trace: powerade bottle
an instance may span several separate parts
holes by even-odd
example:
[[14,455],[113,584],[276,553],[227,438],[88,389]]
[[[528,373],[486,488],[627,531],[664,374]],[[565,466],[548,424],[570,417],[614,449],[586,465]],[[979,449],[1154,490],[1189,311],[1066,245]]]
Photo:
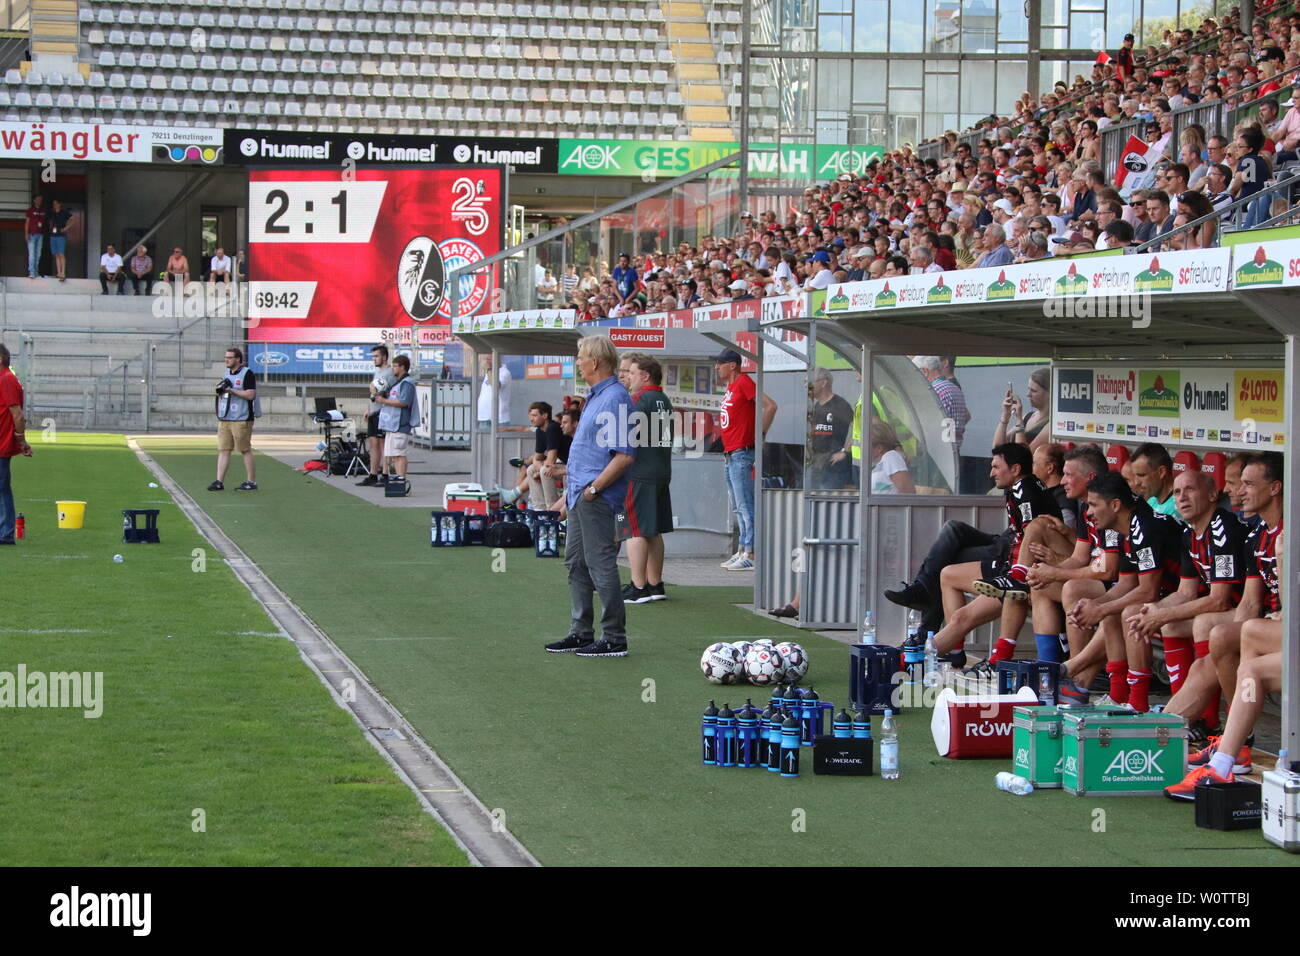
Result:
[[717,757],[719,766],[726,767],[736,766],[736,718],[728,703],[724,703],[723,708],[718,712],[717,721],[718,753]]
[[880,776],[886,780],[895,780],[899,779],[900,770],[899,765],[899,745],[897,732],[893,720],[892,710],[886,709],[882,726],[882,731],[880,745]]
[[851,724],[851,736],[856,739],[860,739],[871,740],[871,726],[869,713],[864,709],[859,709],[853,713]]
[[833,738],[846,739],[851,737],[853,727],[852,720],[846,710],[843,709],[833,717]]
[[788,715],[785,711],[777,709],[770,720],[768,732],[768,752],[767,769],[771,772],[779,772],[781,768],[781,751],[783,732],[783,725]]
[[739,712],[737,719],[738,754],[737,765],[743,767],[748,768],[757,766],[755,757],[758,720],[757,712],[752,704],[752,700],[747,699],[745,707]]
[[811,686],[804,692],[803,703],[802,735],[803,744],[810,747],[813,743],[816,732],[820,730],[821,720],[821,706],[820,697]]
[[770,705],[759,714],[757,730],[757,736],[756,757],[757,765],[767,767],[769,760],[769,738],[773,722],[780,710]]
[[787,688],[787,684],[781,683],[775,686],[769,700],[769,707],[778,710],[783,709],[785,702],[785,695]]
[[780,772],[782,777],[799,777],[800,723],[792,714],[783,721],[780,748]]
[[710,700],[701,720],[702,749],[703,763],[707,766],[715,766],[717,762],[716,735],[717,731],[716,725],[718,712],[714,700]]

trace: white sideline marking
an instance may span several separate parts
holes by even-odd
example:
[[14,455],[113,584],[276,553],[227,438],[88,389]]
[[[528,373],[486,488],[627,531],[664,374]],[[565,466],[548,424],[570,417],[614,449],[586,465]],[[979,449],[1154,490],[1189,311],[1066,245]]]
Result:
[[85,629],[28,629],[0,628],[0,634],[46,635],[67,634],[109,634],[114,632],[108,631]]

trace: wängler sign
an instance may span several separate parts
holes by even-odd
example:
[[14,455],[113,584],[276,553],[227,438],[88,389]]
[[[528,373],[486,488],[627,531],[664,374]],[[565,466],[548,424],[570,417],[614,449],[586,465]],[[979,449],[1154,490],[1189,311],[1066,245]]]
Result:
[[1057,298],[1227,292],[1232,272],[1232,249],[1223,248],[1203,250],[1072,259],[1045,259],[1020,265],[919,274],[829,286],[824,311],[829,315],[887,309],[901,309],[940,305],[967,305]]

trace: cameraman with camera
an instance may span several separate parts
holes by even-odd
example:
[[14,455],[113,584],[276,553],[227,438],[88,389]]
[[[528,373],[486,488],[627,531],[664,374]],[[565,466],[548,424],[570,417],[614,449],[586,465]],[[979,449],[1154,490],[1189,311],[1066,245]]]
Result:
[[244,355],[240,348],[231,346],[225,353],[226,373],[216,386],[216,411],[218,422],[218,449],[217,478],[207,487],[209,491],[224,491],[223,480],[229,465],[231,450],[238,450],[243,457],[246,479],[236,490],[241,491],[257,490],[254,461],[251,446],[251,436],[256,410],[256,382],[254,373],[244,363]]

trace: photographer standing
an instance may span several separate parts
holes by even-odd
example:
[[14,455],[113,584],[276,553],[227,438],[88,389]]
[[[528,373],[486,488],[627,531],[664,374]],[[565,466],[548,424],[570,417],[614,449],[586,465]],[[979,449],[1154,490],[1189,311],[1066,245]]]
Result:
[[409,436],[420,420],[418,399],[414,385],[409,379],[410,359],[405,355],[397,355],[392,362],[393,381],[386,394],[376,395],[375,401],[380,407],[378,423],[385,436],[383,448],[384,457],[397,473],[393,481],[405,486],[405,493],[410,494],[410,487],[406,477]]
[[224,477],[228,468],[231,451],[236,449],[242,455],[247,479],[235,490],[240,491],[257,490],[254,460],[251,447],[251,436],[255,414],[256,388],[255,374],[245,365],[243,351],[237,347],[229,347],[225,354],[226,373],[216,387],[216,411],[218,422],[218,449],[217,478],[207,487],[209,491],[224,491]]

